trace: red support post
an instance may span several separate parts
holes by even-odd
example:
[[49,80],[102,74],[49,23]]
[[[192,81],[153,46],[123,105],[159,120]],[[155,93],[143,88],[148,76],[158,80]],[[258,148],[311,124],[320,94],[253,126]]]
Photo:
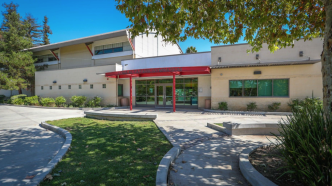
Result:
[[130,76],[130,110],[132,110],[132,76]]
[[91,55],[92,57],[93,55],[93,54],[91,50],[88,45],[90,44],[85,43],[87,44],[85,44],[87,48]]
[[175,73],[173,73],[173,112],[177,111],[176,110],[176,90],[175,92],[176,87],[174,86],[176,86],[175,81]]

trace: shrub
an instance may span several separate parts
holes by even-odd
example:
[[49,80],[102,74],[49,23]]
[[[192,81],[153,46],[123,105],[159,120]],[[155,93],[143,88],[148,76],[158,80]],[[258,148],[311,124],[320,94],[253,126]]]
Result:
[[17,105],[23,105],[24,104],[24,100],[21,98],[17,98],[13,100],[12,99],[11,103]]
[[218,109],[221,110],[228,110],[228,106],[227,102],[221,102],[217,104],[219,105]]
[[257,109],[257,105],[256,102],[249,102],[251,103],[247,104],[247,111],[253,111]]
[[292,99],[288,104],[288,106],[290,106],[292,111],[295,111],[302,110],[302,108],[306,105],[311,105],[313,104],[319,106],[323,107],[322,106],[322,100],[318,99],[320,98],[311,97],[311,98],[308,97],[302,100],[298,99]]
[[281,104],[280,102],[273,102],[272,104],[268,105],[268,109],[271,111],[275,111],[278,110]]
[[276,145],[281,149],[282,157],[286,164],[286,173],[300,181],[305,185],[331,185],[332,181],[332,171],[330,170],[332,166],[332,128],[331,117],[325,115],[321,104],[317,100],[316,98],[307,98],[300,104],[302,109],[294,109],[293,114],[289,116],[281,121],[280,136],[276,136]]
[[4,95],[0,95],[0,103],[4,103],[6,96]]
[[39,105],[38,96],[33,96],[29,97],[25,97],[24,102],[25,105]]
[[20,95],[15,95],[10,97],[11,102],[12,104],[14,100],[20,98],[23,100],[26,99],[24,98],[28,96],[24,94],[18,94]]
[[55,101],[56,106],[61,107],[59,106],[64,106],[66,102],[66,99],[62,96],[60,96],[56,98]]
[[87,102],[86,106],[89,107],[100,107],[101,105],[100,104],[102,99],[100,99],[102,98],[97,96]]
[[76,96],[72,96],[70,99],[73,105],[73,106],[78,107],[84,107],[85,103],[87,99],[87,97],[83,96],[78,96],[74,95]]
[[55,106],[55,100],[52,98],[41,98],[40,103],[41,101],[42,106],[46,106],[53,107]]

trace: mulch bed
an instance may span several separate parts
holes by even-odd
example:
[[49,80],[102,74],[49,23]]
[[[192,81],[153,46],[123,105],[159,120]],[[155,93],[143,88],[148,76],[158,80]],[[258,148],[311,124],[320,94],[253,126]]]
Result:
[[249,156],[249,160],[255,169],[264,176],[276,184],[282,186],[303,186],[303,184],[298,181],[291,178],[288,174],[283,174],[285,175],[281,176],[286,170],[284,168],[280,168],[286,165],[285,164],[281,158],[280,159],[281,155],[280,151],[273,146],[269,147],[263,148],[261,147],[257,149]]

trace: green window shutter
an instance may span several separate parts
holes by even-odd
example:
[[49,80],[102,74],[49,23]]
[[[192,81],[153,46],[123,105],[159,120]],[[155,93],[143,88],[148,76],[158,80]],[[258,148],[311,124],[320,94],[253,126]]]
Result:
[[123,85],[122,84],[118,84],[118,96],[123,96]]
[[272,96],[272,80],[258,80],[258,96]]
[[284,97],[289,96],[289,80],[287,79],[277,79],[273,80],[273,96],[279,96]]

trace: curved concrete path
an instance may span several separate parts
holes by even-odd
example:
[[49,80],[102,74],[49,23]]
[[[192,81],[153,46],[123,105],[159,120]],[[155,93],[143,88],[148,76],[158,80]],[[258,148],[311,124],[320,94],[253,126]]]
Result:
[[62,146],[64,139],[57,134],[39,127],[41,121],[62,119],[76,117],[83,117],[83,111],[79,110],[53,109],[33,108],[9,106],[0,105],[0,186],[24,185],[28,184],[33,180],[29,179],[24,179],[28,176],[37,175],[43,167],[45,167]]
[[[248,123],[277,123],[281,118],[281,116],[245,115],[241,115],[204,112],[199,110],[179,109],[174,113],[169,109],[158,109],[136,108],[132,111],[124,110],[112,110],[111,112],[127,112],[144,114],[145,113],[154,113],[158,114],[157,120],[158,126],[162,128],[174,139],[176,143],[181,145],[183,150],[173,165],[177,172],[170,170],[170,182],[177,186],[208,185],[247,185],[247,184],[239,169],[238,157],[242,150],[247,147],[261,145],[270,143],[266,136],[235,136],[229,137],[222,133],[207,127],[207,123],[220,123],[225,122]],[[105,110],[102,112],[109,112],[111,111]]]

